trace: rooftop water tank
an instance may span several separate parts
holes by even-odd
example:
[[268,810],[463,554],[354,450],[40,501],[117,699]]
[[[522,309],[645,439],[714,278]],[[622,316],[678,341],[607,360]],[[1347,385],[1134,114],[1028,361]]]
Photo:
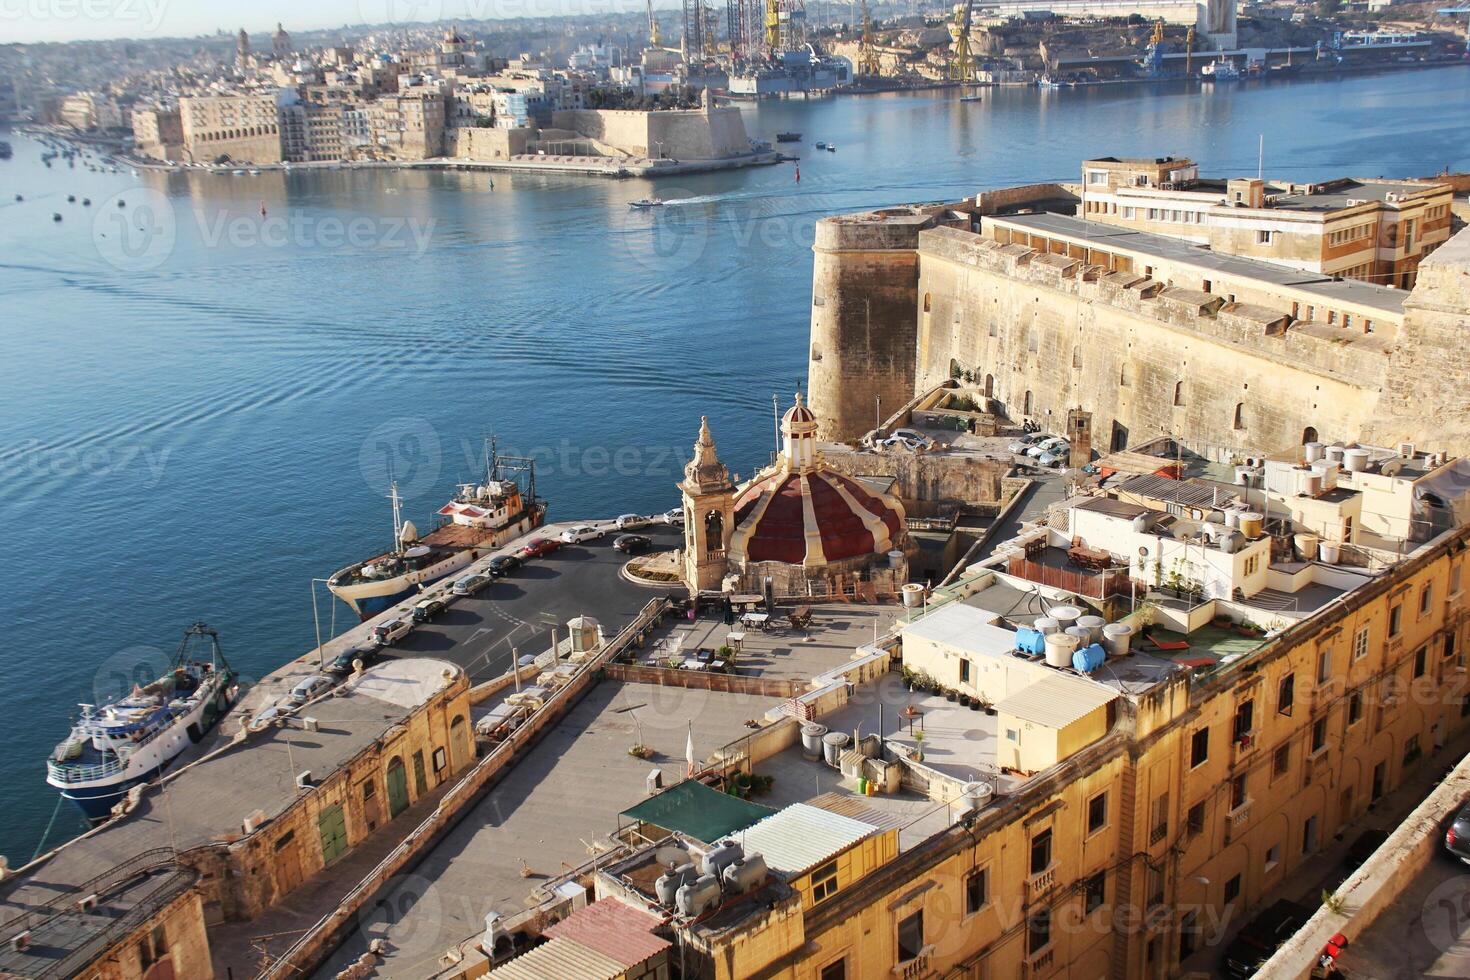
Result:
[[1126,656],[1129,652],[1132,630],[1129,625],[1121,623],[1107,624],[1103,629],[1103,644],[1109,656],[1116,657]]
[[1103,617],[1095,615],[1084,615],[1077,620],[1076,626],[1088,630],[1088,643],[1097,643],[1102,639],[1103,631],[1106,621]]
[[1047,610],[1049,616],[1058,621],[1060,627],[1064,629],[1073,625],[1078,618],[1083,614],[1080,608],[1070,605],[1058,605]]
[[714,875],[702,875],[693,882],[682,885],[677,891],[675,905],[680,914],[690,917],[696,917],[719,903],[721,896],[719,881]]
[[1326,447],[1325,452],[1325,459],[1333,464],[1341,465],[1344,461],[1345,448],[1340,444],[1333,444]]
[[704,855],[700,864],[700,871],[706,875],[719,875],[725,867],[744,856],[743,849],[739,842],[731,838],[726,838],[713,846]]
[[1094,643],[1078,650],[1073,654],[1072,663],[1074,669],[1081,673],[1091,673],[1101,666],[1106,657],[1104,649],[1100,644]]
[[748,857],[737,860],[726,867],[721,876],[728,890],[740,894],[746,894],[763,884],[768,876],[768,867],[763,857],[759,854],[753,854]]
[[685,884],[692,882],[698,877],[698,873],[692,864],[686,863],[666,872],[655,881],[655,891],[659,904],[669,908],[673,906],[679,888]]
[[980,810],[989,803],[993,794],[993,789],[990,784],[982,782],[971,782],[965,784],[962,789],[962,806],[969,810]]
[[567,626],[573,653],[589,653],[594,651],[600,646],[599,631],[599,624],[596,619],[586,616],[578,616],[568,622]]
[[902,601],[905,607],[915,608],[923,605],[925,590],[924,584],[916,583],[906,583],[901,588]]
[[1065,667],[1070,665],[1072,655],[1076,650],[1078,643],[1077,637],[1066,633],[1057,633],[1046,636],[1046,664],[1055,667]]
[[1262,536],[1264,518],[1262,514],[1254,512],[1241,513],[1239,520],[1239,530],[1249,539],[1254,540]]
[[1326,460],[1320,460],[1312,464],[1312,469],[1320,478],[1322,490],[1327,491],[1336,487],[1338,466]]
[[1034,620],[1033,627],[1045,636],[1060,632],[1061,628],[1059,621],[1051,617],[1040,617]]
[[1214,538],[1215,543],[1221,552],[1228,554],[1234,554],[1241,550],[1246,544],[1246,539],[1240,532],[1233,530],[1228,530]]
[[808,722],[802,726],[801,734],[803,755],[810,760],[816,760],[822,758],[822,739],[828,732],[827,726],[813,722]]
[[1293,535],[1293,544],[1300,559],[1304,561],[1310,561],[1316,558],[1319,539],[1318,535],[1306,532],[1301,532]]
[[1349,472],[1358,473],[1365,472],[1368,467],[1370,455],[1367,450],[1359,448],[1344,449],[1343,466]]
[[1337,564],[1340,559],[1340,543],[1332,541],[1320,541],[1318,548],[1318,556],[1320,561],[1326,564]]
[[1254,470],[1248,466],[1236,466],[1234,469],[1234,484],[1238,486],[1251,486],[1254,476]]
[[888,562],[890,569],[898,569],[902,568],[904,560],[904,551],[895,548],[887,553]]
[[1029,628],[1021,628],[1016,631],[1016,648],[1021,651],[1032,655],[1044,653],[1045,648],[1045,635],[1037,630]]
[[822,738],[824,759],[827,764],[834,768],[838,768],[843,750],[847,747],[851,740],[848,734],[841,732],[830,732]]
[[1324,452],[1324,446],[1321,442],[1306,442],[1303,446],[1304,459],[1309,463],[1317,461],[1323,458]]

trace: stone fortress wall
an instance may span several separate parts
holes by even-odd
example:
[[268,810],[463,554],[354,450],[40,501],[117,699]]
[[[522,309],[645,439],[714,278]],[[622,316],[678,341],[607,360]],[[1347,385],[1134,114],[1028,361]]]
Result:
[[559,110],[553,114],[554,127],[573,131],[622,152],[637,156],[692,160],[714,159],[750,153],[750,147],[740,110],[733,107],[709,107],[701,109],[644,111],[624,110]]
[[988,392],[1014,421],[1031,418],[1048,430],[1061,431],[1068,408],[1091,411],[1096,449],[1103,452],[1179,431],[1205,442],[1271,452],[1300,444],[1305,433],[1324,440],[1363,439],[1385,446],[1412,440],[1420,450],[1470,454],[1470,232],[1463,233],[1424,262],[1418,287],[1406,296],[1403,313],[1380,313],[1372,334],[1292,320],[1288,294],[1266,283],[1239,282],[1238,304],[1179,277],[1173,284],[975,234],[983,218],[954,208],[898,209],[823,220],[816,233],[809,390],[825,439],[852,440],[873,428],[875,398],[891,406],[958,373],[970,372],[975,387]]

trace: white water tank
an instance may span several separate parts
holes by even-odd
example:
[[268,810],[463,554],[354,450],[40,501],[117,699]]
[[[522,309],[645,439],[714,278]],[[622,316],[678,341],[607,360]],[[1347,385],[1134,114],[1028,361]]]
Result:
[[1101,641],[1106,621],[1102,616],[1088,615],[1078,618],[1076,627],[1087,630],[1088,636],[1088,643],[1097,643]]
[[1318,544],[1320,540],[1317,534],[1306,532],[1298,532],[1293,537],[1293,542],[1296,552],[1302,561],[1312,561],[1317,555]]
[[1055,619],[1063,630],[1074,625],[1077,619],[1083,615],[1082,610],[1075,606],[1069,605],[1058,605],[1047,610],[1049,617]]
[[1239,530],[1249,539],[1254,540],[1262,536],[1264,518],[1262,514],[1254,512],[1245,512],[1240,515],[1239,522]]
[[1320,561],[1326,564],[1338,564],[1340,557],[1340,546],[1338,542],[1330,541],[1320,541],[1318,548],[1318,556]]
[[1122,623],[1114,623],[1103,626],[1103,645],[1109,657],[1122,657],[1128,655],[1131,641],[1132,627]]
[[1296,495],[1314,497],[1322,491],[1322,478],[1321,474],[1306,466],[1298,466],[1293,468],[1293,472]]
[[1047,665],[1055,667],[1070,667],[1072,657],[1078,645],[1078,637],[1066,633],[1056,633],[1045,636],[1045,658]]
[[816,760],[822,758],[822,739],[828,732],[828,727],[815,722],[808,722],[802,726],[801,734],[803,755],[810,760]]
[[822,738],[825,763],[833,768],[838,768],[843,750],[847,747],[851,739],[848,734],[841,732],[829,732]]
[[1343,466],[1349,472],[1357,473],[1366,472],[1370,456],[1368,451],[1360,448],[1344,449]]
[[1305,443],[1303,447],[1304,459],[1309,463],[1315,462],[1323,458],[1324,452],[1324,447],[1322,443],[1316,441]]
[[1033,628],[1044,635],[1051,635],[1061,631],[1060,623],[1054,617],[1038,617],[1033,624]]
[[902,568],[904,560],[904,553],[901,549],[890,550],[887,554],[888,561],[890,569],[898,569]]
[[1326,461],[1336,464],[1340,466],[1344,460],[1345,448],[1340,444],[1333,444],[1326,447],[1325,452]]
[[1318,475],[1321,481],[1321,487],[1324,492],[1334,489],[1337,485],[1338,466],[1325,460],[1312,463],[1313,472]]
[[986,806],[991,800],[994,791],[990,784],[982,782],[971,782],[965,784],[962,789],[962,803],[965,809],[972,810],[979,810]]
[[914,608],[921,607],[924,601],[925,587],[919,583],[907,583],[900,588],[904,607]]

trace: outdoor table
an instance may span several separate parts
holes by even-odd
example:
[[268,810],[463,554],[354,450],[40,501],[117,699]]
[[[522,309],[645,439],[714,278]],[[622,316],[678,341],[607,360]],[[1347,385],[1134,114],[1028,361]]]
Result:
[[768,614],[760,613],[747,613],[742,616],[742,622],[746,625],[757,629],[764,630],[768,622],[769,618]]
[[734,651],[738,653],[743,651],[743,642],[746,634],[742,631],[733,631],[726,634],[726,642]]
[[702,667],[701,663],[695,659],[686,659],[683,664],[683,669],[690,670],[700,670]]
[[710,663],[708,669],[713,672],[724,672],[727,666],[725,660],[717,660]]

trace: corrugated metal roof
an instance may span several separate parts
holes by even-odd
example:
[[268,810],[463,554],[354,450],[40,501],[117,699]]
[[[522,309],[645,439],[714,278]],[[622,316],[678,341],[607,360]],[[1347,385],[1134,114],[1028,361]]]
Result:
[[807,804],[839,815],[852,818],[871,825],[879,830],[900,829],[906,826],[909,820],[895,813],[882,811],[868,804],[863,798],[844,793],[828,792],[809,799]]
[[792,875],[800,874],[813,868],[879,830],[873,825],[820,808],[797,802],[753,825],[737,836],[747,854],[760,853],[772,870]]
[[903,637],[911,636],[946,644],[966,653],[984,656],[1008,656],[1015,648],[1015,633],[993,624],[1000,618],[1000,614],[959,602],[951,602],[934,612],[903,627]]
[[553,939],[491,971],[487,976],[493,980],[572,980],[613,980],[625,972],[626,967],[601,953],[568,939]]
[[1062,728],[1083,717],[1116,698],[1117,692],[1106,686],[1088,679],[1051,670],[1034,683],[995,704],[996,711],[1053,728]]
[[1224,507],[1237,500],[1236,493],[1223,490],[1217,486],[1203,485],[1152,475],[1139,475],[1125,481],[1117,487],[1121,492],[1130,493],[1166,502],[1195,507]]
[[568,918],[546,929],[547,936],[575,941],[620,963],[625,967],[632,967],[644,962],[672,944],[652,932],[660,923],[654,916],[614,898],[604,898],[572,913]]

